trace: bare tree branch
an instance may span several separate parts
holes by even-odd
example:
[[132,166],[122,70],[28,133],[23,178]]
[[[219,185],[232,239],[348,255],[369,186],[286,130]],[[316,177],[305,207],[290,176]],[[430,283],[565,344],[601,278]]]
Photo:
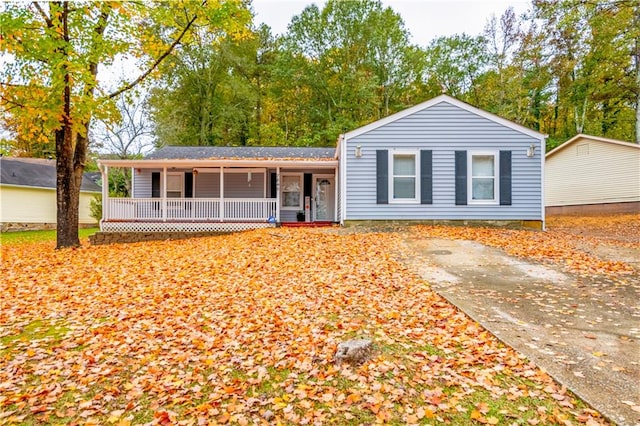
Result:
[[[198,17],[196,13],[187,23],[180,34],[163,54],[159,57],[156,60],[148,70],[142,74],[136,79],[125,86],[107,95],[106,98],[111,99],[134,87],[141,82],[159,66],[165,58],[169,56],[185,35],[189,30]],[[206,5],[207,0],[203,0],[202,6]]]
[[48,29],[53,27],[53,23],[51,19],[42,8],[38,2],[33,2],[34,7],[35,7],[42,17],[47,25]]

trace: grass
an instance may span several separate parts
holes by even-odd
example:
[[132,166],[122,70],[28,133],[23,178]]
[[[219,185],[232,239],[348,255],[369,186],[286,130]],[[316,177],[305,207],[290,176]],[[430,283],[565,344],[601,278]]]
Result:
[[44,320],[34,320],[23,327],[19,334],[0,336],[0,356],[3,356],[15,349],[16,344],[22,343],[26,345],[35,341],[44,340],[48,340],[50,344],[55,344],[63,339],[69,329],[63,325]]
[[[15,244],[45,242],[56,242],[56,230],[39,230],[37,231],[6,232],[0,233],[0,244],[6,244],[10,245]],[[79,238],[84,239],[98,232],[99,228],[83,228],[79,229]]]
[[[0,383],[0,424],[130,424],[159,423],[299,424],[303,422],[342,425],[374,424],[479,424],[483,422],[559,424],[558,416],[578,424],[577,415],[594,419],[591,424],[605,423],[568,395],[558,402],[553,395],[562,391],[548,376],[451,307],[408,270],[383,254],[400,241],[390,234],[336,236],[317,231],[276,229],[184,241],[159,241],[120,247],[90,247],[72,252],[54,250],[51,243],[18,244],[3,249],[0,321]],[[333,361],[339,341],[369,336],[376,346],[373,358],[358,366],[338,365]],[[281,245],[274,235],[288,239]]]

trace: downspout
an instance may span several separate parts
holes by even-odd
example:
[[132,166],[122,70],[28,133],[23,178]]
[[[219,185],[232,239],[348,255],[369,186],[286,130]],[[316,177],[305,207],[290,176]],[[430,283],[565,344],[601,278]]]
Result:
[[276,223],[281,223],[280,206],[280,167],[279,165],[276,169],[276,189],[275,187],[276,193]]
[[541,144],[540,154],[541,170],[541,206],[542,230],[546,232],[546,225],[545,192],[545,169],[546,147],[546,136],[542,136],[540,140]]
[[345,221],[347,214],[347,182],[346,178],[347,174],[347,146],[348,140],[345,135],[341,135],[340,146],[339,170],[340,176],[340,200],[341,204],[340,225],[343,226],[345,225]]
[[338,220],[339,222],[338,213],[338,203],[340,202],[339,198],[339,194],[338,185],[340,185],[341,180],[339,176],[339,169],[338,167],[334,167],[335,184],[334,195],[334,220]]

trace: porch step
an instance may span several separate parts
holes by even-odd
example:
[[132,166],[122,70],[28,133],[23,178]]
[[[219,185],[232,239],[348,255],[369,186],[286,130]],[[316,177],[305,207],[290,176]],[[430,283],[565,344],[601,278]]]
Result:
[[313,227],[311,228],[320,227],[328,227],[336,225],[336,223],[335,222],[325,221],[318,221],[314,222],[282,222],[281,225],[283,227]]

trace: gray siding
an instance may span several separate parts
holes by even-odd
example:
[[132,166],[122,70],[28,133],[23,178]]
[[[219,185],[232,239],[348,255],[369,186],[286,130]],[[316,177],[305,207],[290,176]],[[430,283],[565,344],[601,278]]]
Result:
[[[347,140],[347,153],[341,164],[346,163],[346,220],[468,219],[473,220],[542,220],[541,155],[545,155],[539,140],[448,103],[442,102],[351,139]],[[493,205],[455,205],[454,150],[512,150],[512,206]],[[427,149],[433,151],[433,205],[412,204],[376,204],[376,149]],[[526,157],[527,147],[534,142],[538,147],[533,158]],[[362,145],[362,158],[356,158],[354,154],[356,145]]]
[[262,173],[253,172],[252,177],[249,183],[247,173],[225,173],[224,178],[224,193],[226,198],[261,198],[265,197],[264,192],[264,174]]
[[[225,173],[224,177],[225,181],[225,198],[263,198],[264,190],[265,177],[263,173],[253,172],[251,182],[248,182],[247,173]],[[220,195],[220,173],[200,173],[194,176],[195,186],[194,197],[201,198],[218,198]],[[151,181],[152,172],[162,172],[162,169],[142,169],[140,173],[136,173],[133,181],[134,191],[135,198],[151,198]],[[191,171],[189,170],[178,170],[178,172]],[[161,177],[161,188],[163,181]]]
[[195,184],[195,188],[194,197],[199,198],[218,198],[220,195],[220,173],[200,173],[194,177]]
[[[133,188],[133,195],[137,198],[152,198],[152,172],[158,172],[162,173],[162,169],[141,169],[140,174],[135,170],[133,171],[134,175],[132,184]],[[161,180],[161,186],[162,184],[162,178]]]

